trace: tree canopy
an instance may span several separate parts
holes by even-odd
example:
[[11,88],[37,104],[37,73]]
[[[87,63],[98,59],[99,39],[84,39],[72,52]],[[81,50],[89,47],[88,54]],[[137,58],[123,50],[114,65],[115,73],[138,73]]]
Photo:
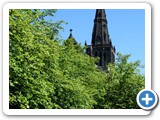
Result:
[[108,67],[108,72],[105,72],[99,69],[95,64],[98,59],[89,56],[82,51],[86,48],[82,46],[73,44],[73,39],[63,40],[62,42],[59,38],[59,30],[62,29],[61,25],[63,22],[63,20],[57,21],[51,21],[44,19],[49,16],[54,17],[56,10],[43,10],[11,9],[9,12],[9,78],[9,107],[12,109],[81,109],[96,109],[103,108],[101,109],[128,108],[138,108],[136,101],[136,96],[139,91],[144,88],[144,76],[140,74],[136,69],[140,66],[139,61],[133,62],[128,62],[129,55],[121,55],[119,52],[115,64],[110,64]]

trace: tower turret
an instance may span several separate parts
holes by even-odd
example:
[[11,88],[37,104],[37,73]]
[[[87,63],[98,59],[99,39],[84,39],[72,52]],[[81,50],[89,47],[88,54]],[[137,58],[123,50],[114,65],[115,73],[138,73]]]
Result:
[[70,31],[70,35],[69,35],[68,39],[73,39],[74,43],[74,44],[78,44],[78,43],[73,36],[72,33],[73,30],[72,29],[68,30]]

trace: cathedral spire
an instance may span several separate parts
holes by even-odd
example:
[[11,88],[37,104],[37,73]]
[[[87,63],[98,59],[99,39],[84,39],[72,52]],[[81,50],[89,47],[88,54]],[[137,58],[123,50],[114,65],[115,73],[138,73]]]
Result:
[[102,19],[106,20],[106,18],[105,9],[97,9],[96,11],[95,20],[98,19]]
[[106,16],[105,9],[97,9],[96,12],[94,22],[93,30],[92,34],[92,38],[91,45],[86,45],[89,47],[86,49],[86,53],[91,56],[95,57],[99,57],[99,60],[97,64],[99,67],[105,70],[107,67],[105,66],[109,63],[114,63],[115,59],[115,47],[112,46],[112,42],[109,36],[109,34],[108,29]]
[[92,35],[92,45],[102,44],[100,45],[102,45],[110,43],[109,42],[109,38],[110,40],[109,36],[107,23],[105,9],[96,9],[96,12],[94,21],[94,25]]

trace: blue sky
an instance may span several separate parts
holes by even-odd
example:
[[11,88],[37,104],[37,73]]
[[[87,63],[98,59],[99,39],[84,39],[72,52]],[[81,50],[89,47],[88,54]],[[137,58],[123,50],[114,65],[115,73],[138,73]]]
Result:
[[[131,54],[131,58],[128,60],[132,61],[141,60],[141,64],[145,66],[145,10],[143,9],[106,9],[106,18],[107,16],[109,34],[113,44],[116,48],[116,52],[119,52],[123,54]],[[63,20],[68,23],[67,25],[63,24],[62,26],[64,29],[64,31],[60,31],[60,35],[61,35],[63,39],[67,39],[69,35],[69,29],[73,29],[73,35],[75,39],[76,39],[78,43],[84,44],[85,40],[87,41],[87,44],[91,44],[92,31],[93,27],[93,21],[95,17],[95,9],[60,9],[56,12],[54,20]],[[144,70],[141,70],[141,73],[144,73]]]

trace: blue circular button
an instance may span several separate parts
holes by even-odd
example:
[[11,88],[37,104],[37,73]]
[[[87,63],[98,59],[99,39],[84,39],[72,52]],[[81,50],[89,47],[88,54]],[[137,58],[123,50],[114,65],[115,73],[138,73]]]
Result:
[[137,98],[137,102],[140,107],[145,110],[149,110],[155,107],[157,103],[157,95],[153,90],[149,90],[143,89],[145,90],[142,90],[138,93]]

